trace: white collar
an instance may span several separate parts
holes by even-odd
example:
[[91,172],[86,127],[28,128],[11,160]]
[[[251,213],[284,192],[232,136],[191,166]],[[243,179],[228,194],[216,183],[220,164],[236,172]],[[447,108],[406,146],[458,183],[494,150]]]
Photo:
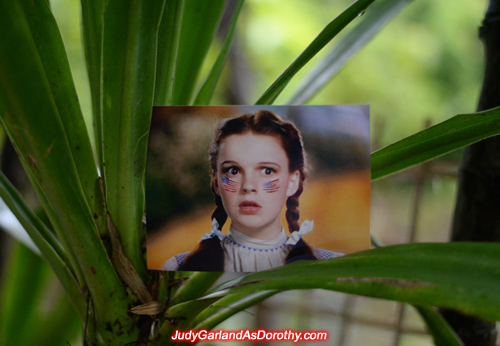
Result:
[[280,233],[275,237],[271,239],[267,240],[253,238],[246,235],[238,231],[231,227],[226,235],[233,241],[238,244],[246,246],[265,249],[269,249],[281,246],[285,243],[288,238],[283,228],[282,228]]

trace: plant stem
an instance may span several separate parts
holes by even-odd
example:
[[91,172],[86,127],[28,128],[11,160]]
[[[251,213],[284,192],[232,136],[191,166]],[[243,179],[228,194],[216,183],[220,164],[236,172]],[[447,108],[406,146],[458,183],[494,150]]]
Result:
[[[474,144],[465,149],[459,175],[457,199],[453,223],[451,241],[477,241],[500,242],[500,216],[498,209],[500,198],[500,136],[496,136]],[[487,12],[480,31],[480,37],[483,42],[485,50],[485,73],[478,108],[478,112],[500,105],[500,47],[498,43],[500,39],[500,0],[490,0]],[[463,315],[453,311],[443,311],[443,315],[457,332],[466,345],[491,346],[495,345],[497,332],[494,323]]]

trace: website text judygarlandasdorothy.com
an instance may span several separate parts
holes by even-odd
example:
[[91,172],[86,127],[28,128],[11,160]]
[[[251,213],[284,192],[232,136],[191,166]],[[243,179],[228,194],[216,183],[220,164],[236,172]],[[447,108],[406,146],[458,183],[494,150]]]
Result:
[[261,329],[259,330],[251,330],[229,331],[220,330],[216,331],[202,330],[192,331],[194,330],[182,331],[176,330],[171,337],[171,341],[181,341],[194,343],[200,341],[282,341],[292,341],[296,343],[300,341],[326,341],[328,338],[328,332],[324,331],[303,331],[305,332],[291,330],[271,331]]

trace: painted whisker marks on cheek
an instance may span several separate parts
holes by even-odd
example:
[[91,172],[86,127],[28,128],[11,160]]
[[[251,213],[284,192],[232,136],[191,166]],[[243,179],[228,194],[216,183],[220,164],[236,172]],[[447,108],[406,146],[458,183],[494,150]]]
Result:
[[238,188],[238,183],[235,181],[225,176],[223,176],[222,178],[221,176],[221,181],[223,185],[222,185],[224,190],[230,192],[237,192]]
[[279,179],[275,179],[267,182],[263,184],[264,191],[270,193],[277,192],[279,189]]

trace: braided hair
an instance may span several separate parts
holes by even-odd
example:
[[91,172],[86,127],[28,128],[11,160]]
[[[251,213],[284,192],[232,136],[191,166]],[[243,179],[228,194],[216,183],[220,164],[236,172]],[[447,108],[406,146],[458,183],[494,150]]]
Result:
[[[303,191],[303,182],[306,178],[305,159],[305,153],[300,133],[293,123],[285,121],[271,111],[261,110],[253,114],[246,114],[235,118],[225,119],[219,124],[209,150],[209,159],[212,171],[217,173],[217,160],[220,146],[224,139],[231,135],[240,134],[251,132],[256,134],[273,136],[279,139],[288,157],[290,172],[298,171],[300,176],[298,188],[294,195],[287,198],[286,203],[287,210],[285,215],[290,234],[299,231],[300,226],[299,221],[300,214],[299,209],[299,198]],[[224,271],[224,251],[218,237],[202,240],[198,245],[185,259],[179,270],[206,271]],[[301,259],[312,260],[317,259],[310,248],[301,237],[298,242],[293,246],[286,259],[285,264]],[[221,230],[227,220],[228,216],[223,206],[221,197],[215,191],[215,181],[212,181],[212,190],[214,194],[216,207],[211,217],[217,221]],[[210,261],[205,260],[210,257]]]

